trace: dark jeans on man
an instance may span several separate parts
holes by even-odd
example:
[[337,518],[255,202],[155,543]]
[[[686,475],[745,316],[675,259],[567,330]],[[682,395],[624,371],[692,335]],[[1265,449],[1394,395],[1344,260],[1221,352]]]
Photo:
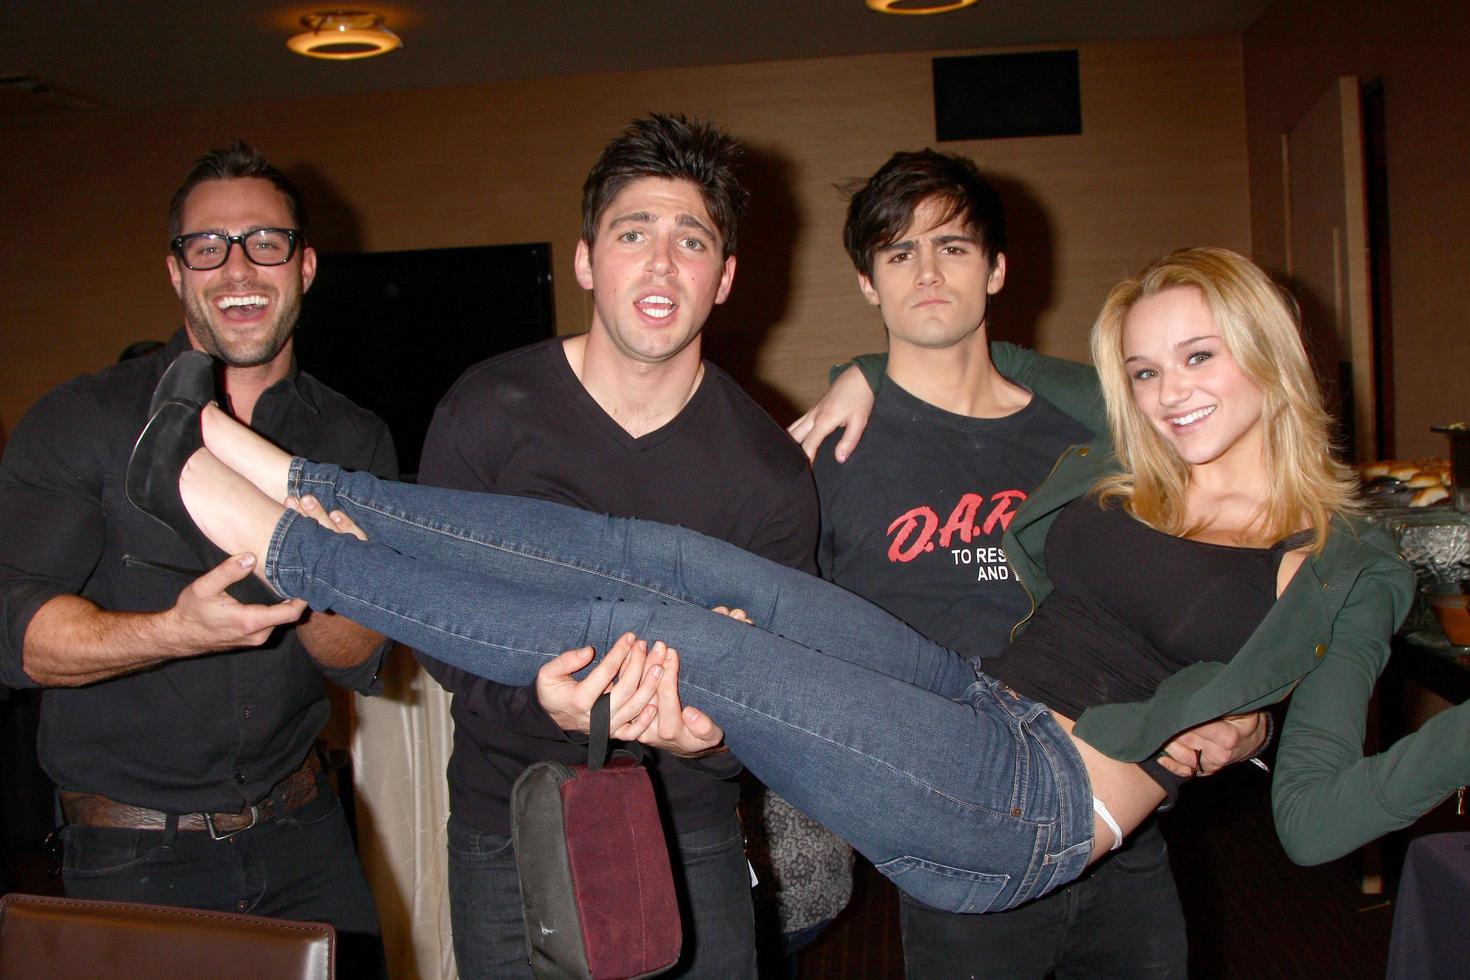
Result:
[[[687,978],[754,978],[756,974],[755,940],[750,875],[744,852],[744,838],[735,815],[712,827],[669,838],[669,853],[682,917],[683,947],[678,965],[665,976]],[[461,980],[495,980],[531,977],[515,857],[510,838],[478,831],[451,816],[448,825],[449,885],[454,950]]]
[[203,831],[136,830],[74,826],[64,826],[63,884],[67,897],[135,902],[331,923],[338,932],[337,975],[343,977],[382,977],[386,972],[377,913],[337,798],[323,782],[316,798],[298,808],[219,842]]
[[53,804],[55,788],[40,766],[36,750],[36,737],[39,725],[41,689],[11,689],[0,684],[0,786],[4,789],[0,793],[0,895],[10,890],[14,883],[9,876],[19,870],[16,866],[21,855],[39,853],[53,824]]
[[986,915],[964,915],[934,910],[901,893],[901,915],[906,976],[911,980],[954,980],[958,978],[991,978],[1013,980],[1043,977],[1054,971],[1057,978],[1187,978],[1187,947],[1185,924],[1164,841],[1155,824],[1148,823],[1134,835],[1123,849],[1103,860],[1090,873],[1044,897],[1010,910]]

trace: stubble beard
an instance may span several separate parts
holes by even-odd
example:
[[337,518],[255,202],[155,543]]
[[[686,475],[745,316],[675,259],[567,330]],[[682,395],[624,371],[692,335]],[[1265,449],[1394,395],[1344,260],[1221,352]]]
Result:
[[300,313],[300,296],[288,299],[278,295],[270,329],[261,340],[245,347],[239,343],[229,344],[222,332],[216,329],[208,308],[196,297],[190,296],[184,300],[185,319],[190,331],[205,352],[232,367],[256,367],[269,363],[278,355],[293,332]]

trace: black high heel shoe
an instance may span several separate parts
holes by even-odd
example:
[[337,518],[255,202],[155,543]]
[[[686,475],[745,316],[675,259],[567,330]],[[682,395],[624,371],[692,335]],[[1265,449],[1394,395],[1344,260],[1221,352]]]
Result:
[[217,400],[215,371],[213,359],[203,352],[190,349],[179,354],[166,370],[156,387],[149,404],[149,417],[154,416],[166,401],[175,400],[199,407]]
[[[164,400],[151,418],[135,444],[126,473],[125,488],[127,499],[139,510],[162,523],[187,544],[204,566],[196,576],[218,565],[229,556],[205,537],[188,513],[179,493],[178,482],[182,468],[191,455],[203,446],[199,417],[202,407],[179,400]],[[276,604],[283,598],[253,575],[228,586],[227,592],[238,601],[249,604]]]

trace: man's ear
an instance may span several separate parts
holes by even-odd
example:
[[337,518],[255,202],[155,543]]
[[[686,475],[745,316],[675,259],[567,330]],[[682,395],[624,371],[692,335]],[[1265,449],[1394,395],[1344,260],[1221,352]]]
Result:
[[869,276],[859,272],[858,277],[859,289],[870,304],[876,306],[880,305],[880,297],[873,285]]
[[1006,268],[1006,257],[1004,252],[997,252],[994,257],[991,271],[987,280],[986,290],[988,295],[995,295],[1004,287]]
[[313,247],[305,246],[302,255],[301,270],[302,292],[304,293],[309,290],[315,278],[317,266],[317,255]]
[[574,254],[574,272],[576,280],[582,288],[589,291],[593,289],[593,284],[590,251],[590,247],[585,239],[579,239]]
[[170,254],[166,256],[166,265],[171,283],[177,295],[182,299],[182,267],[174,255]]
[[732,287],[737,264],[735,255],[731,255],[725,260],[721,276],[721,281],[714,301],[715,305],[722,304],[726,301]]

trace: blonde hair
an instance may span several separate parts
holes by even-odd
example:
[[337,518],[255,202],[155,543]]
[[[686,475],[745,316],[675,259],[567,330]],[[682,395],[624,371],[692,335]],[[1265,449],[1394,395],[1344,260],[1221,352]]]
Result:
[[1185,500],[1188,466],[1136,405],[1123,351],[1124,320],[1136,301],[1172,288],[1189,287],[1198,291],[1211,314],[1222,341],[1243,374],[1260,389],[1262,396],[1263,464],[1272,489],[1251,528],[1262,541],[1280,541],[1306,526],[1315,532],[1310,549],[1319,553],[1326,543],[1331,516],[1356,513],[1356,481],[1350,470],[1331,456],[1331,422],[1302,342],[1295,304],[1252,262],[1235,252],[1220,248],[1197,247],[1177,251],[1160,259],[1111,290],[1093,328],[1091,342],[1121,472],[1101,480],[1095,488],[1101,499],[1121,499],[1134,516],[1167,533],[1183,536],[1198,530],[1187,521]]

